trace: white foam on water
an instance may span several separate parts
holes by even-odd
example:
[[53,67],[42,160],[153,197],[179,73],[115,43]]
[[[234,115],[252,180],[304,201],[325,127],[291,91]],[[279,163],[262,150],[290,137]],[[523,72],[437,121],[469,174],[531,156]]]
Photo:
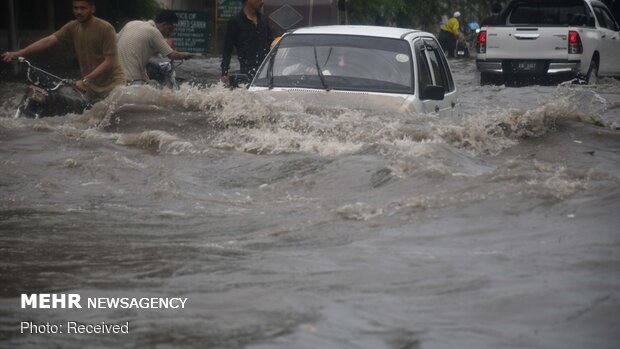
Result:
[[135,134],[121,134],[116,141],[116,144],[131,146],[163,153],[175,155],[180,154],[192,154],[202,152],[196,148],[193,143],[183,140],[175,136],[163,131],[146,131]]
[[[504,109],[485,107],[459,120],[441,118],[431,115],[363,110],[331,105],[306,105],[303,98],[277,99],[265,94],[252,93],[244,89],[229,90],[220,84],[204,88],[183,84],[179,90],[161,90],[148,86],[135,86],[118,88],[108,97],[83,114],[39,120],[28,126],[37,131],[59,130],[69,138],[83,138],[110,139],[121,145],[136,147],[167,154],[190,154],[203,152],[208,147],[237,150],[257,154],[314,153],[323,156],[336,156],[356,153],[373,148],[391,161],[394,173],[399,176],[415,173],[420,169],[444,175],[475,175],[489,170],[475,159],[478,155],[495,155],[518,144],[524,139],[542,137],[554,129],[559,121],[599,122],[600,115],[615,104],[607,102],[595,89],[577,86],[558,86],[550,100],[543,100],[537,107]],[[141,132],[124,131],[124,120],[129,115],[143,115],[132,122],[136,124],[144,123],[147,129]],[[173,119],[183,135],[179,136],[157,127]],[[0,118],[0,126],[7,128],[19,127],[29,121],[12,121],[8,118]],[[111,134],[105,129],[116,124],[117,132]]]

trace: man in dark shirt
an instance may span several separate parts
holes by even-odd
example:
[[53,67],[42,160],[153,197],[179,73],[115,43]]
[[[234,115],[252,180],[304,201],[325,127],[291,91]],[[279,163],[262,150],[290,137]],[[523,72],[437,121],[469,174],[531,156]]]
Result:
[[271,42],[273,37],[266,18],[260,11],[264,4],[264,0],[243,0],[243,9],[238,13],[230,18],[225,39],[223,55],[221,65],[222,72],[220,80],[226,84],[230,83],[228,75],[233,46],[236,48],[242,74],[248,74],[251,79],[255,75],[256,71],[269,51]]

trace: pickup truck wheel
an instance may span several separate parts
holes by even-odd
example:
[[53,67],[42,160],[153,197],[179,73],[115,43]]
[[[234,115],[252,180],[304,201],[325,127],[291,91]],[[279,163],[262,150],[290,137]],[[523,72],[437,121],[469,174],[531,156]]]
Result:
[[597,61],[592,60],[586,77],[586,84],[590,85],[594,85],[598,83],[598,66],[596,62]]

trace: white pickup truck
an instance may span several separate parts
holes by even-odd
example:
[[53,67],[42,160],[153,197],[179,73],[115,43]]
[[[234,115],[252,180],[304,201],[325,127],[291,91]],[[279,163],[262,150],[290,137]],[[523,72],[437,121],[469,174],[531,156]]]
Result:
[[481,84],[498,83],[515,80],[523,76],[538,77],[558,76],[565,77],[569,80],[578,77],[590,84],[596,84],[598,76],[620,76],[620,27],[608,9],[602,2],[595,0],[513,0],[497,18],[496,24],[482,28],[478,34],[476,46],[477,54],[476,64],[479,72]]

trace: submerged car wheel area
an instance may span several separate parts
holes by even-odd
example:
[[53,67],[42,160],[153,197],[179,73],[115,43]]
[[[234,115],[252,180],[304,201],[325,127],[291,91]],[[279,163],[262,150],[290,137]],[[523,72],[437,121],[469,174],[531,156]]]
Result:
[[285,92],[291,93],[308,92],[337,95],[339,101],[346,104],[347,96],[363,94],[376,96],[372,100],[398,110],[410,110],[425,113],[438,113],[442,115],[458,115],[458,105],[456,88],[446,59],[435,37],[429,33],[409,29],[365,26],[327,26],[298,29],[285,34],[263,62],[250,86],[250,91]]

